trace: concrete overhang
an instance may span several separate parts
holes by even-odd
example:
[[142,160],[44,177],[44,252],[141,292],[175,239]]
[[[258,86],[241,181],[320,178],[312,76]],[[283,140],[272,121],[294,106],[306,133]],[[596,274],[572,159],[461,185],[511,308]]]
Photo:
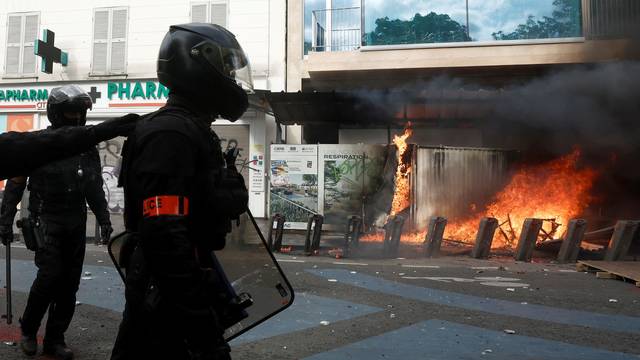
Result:
[[311,52],[305,64],[311,81],[320,80],[360,78],[385,78],[399,74],[417,75],[447,71],[473,73],[481,73],[483,69],[506,69],[511,68],[532,69],[566,65],[596,63],[621,60],[630,58],[631,40],[576,40],[569,42],[545,43],[485,44],[487,45],[434,47],[415,48],[383,47],[378,50],[371,49],[343,52]]

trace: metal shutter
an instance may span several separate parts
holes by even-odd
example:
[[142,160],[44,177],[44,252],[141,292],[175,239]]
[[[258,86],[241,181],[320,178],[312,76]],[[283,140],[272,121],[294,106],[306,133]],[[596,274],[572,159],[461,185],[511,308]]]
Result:
[[191,22],[206,23],[207,21],[207,4],[193,4],[191,7]]
[[23,48],[22,69],[22,73],[29,74],[36,72],[36,57],[34,51],[34,44],[38,36],[38,25],[39,15],[26,15],[25,18],[25,35],[23,41],[24,46]]
[[111,47],[111,62],[110,71],[114,73],[125,73],[126,57],[126,47],[127,25],[127,9],[118,9],[113,11],[112,18]]
[[6,66],[6,74],[15,74],[19,73],[20,54],[22,21],[22,16],[8,16],[8,28]]
[[108,43],[109,21],[109,10],[99,10],[94,12],[94,36],[92,66],[92,73],[106,73],[107,69]]
[[211,6],[211,23],[216,24],[222,26],[226,28],[227,26],[227,2],[223,3],[213,3]]

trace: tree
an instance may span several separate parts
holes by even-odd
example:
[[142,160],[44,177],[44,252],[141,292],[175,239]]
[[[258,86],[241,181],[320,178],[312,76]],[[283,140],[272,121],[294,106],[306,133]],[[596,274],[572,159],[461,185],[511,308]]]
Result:
[[450,18],[448,14],[438,14],[432,12],[424,16],[418,13],[410,20],[390,19],[387,17],[376,19],[376,26],[374,30],[367,34],[367,45],[417,44],[422,43],[434,43],[451,42],[472,41],[468,35],[466,26],[463,25]]
[[303,181],[305,185],[310,186],[315,186],[317,183],[317,175],[313,174],[303,174]]
[[553,4],[554,8],[551,17],[544,16],[542,20],[538,20],[532,15],[528,16],[526,23],[518,25],[515,30],[510,33],[505,33],[502,31],[492,33],[493,39],[498,40],[539,39],[550,38],[573,37],[581,36],[581,9],[580,0],[554,0]]

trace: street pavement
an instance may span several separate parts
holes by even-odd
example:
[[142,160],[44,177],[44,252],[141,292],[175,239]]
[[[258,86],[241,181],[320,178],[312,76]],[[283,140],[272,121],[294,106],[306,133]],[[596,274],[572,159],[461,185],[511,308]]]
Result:
[[[337,259],[324,253],[318,256],[304,256],[293,252],[276,256],[296,292],[294,304],[283,312],[231,342],[233,359],[477,359],[640,359],[640,288],[622,281],[596,279],[593,274],[574,272],[575,266],[547,263],[517,263],[508,258],[476,260],[463,256],[451,256],[434,259],[414,257],[386,259],[368,257]],[[124,304],[123,285],[103,246],[88,245],[76,314],[67,335],[67,341],[76,353],[76,359],[107,359],[116,335]],[[28,291],[36,270],[32,261],[32,254],[18,244],[13,245],[13,270],[14,326],[0,325],[0,359],[25,359],[15,343],[18,339],[17,319],[22,312]],[[0,267],[3,288],[5,262],[1,260]],[[5,292],[0,297],[3,313]],[[5,258],[3,246],[0,257]]]

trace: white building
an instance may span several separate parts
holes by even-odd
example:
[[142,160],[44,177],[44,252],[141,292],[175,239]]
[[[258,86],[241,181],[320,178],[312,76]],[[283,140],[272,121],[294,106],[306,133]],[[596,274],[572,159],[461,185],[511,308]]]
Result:
[[[54,87],[72,83],[78,84],[94,97],[94,105],[88,116],[88,122],[93,123],[132,112],[142,114],[153,111],[166,102],[167,90],[156,80],[156,59],[160,43],[170,25],[191,22],[210,22],[224,25],[235,34],[251,61],[255,89],[278,92],[285,89],[285,0],[220,0],[200,1],[178,0],[91,0],[79,1],[9,0],[0,2],[0,132],[15,130],[26,131],[45,128],[48,124],[45,111],[47,94]],[[237,146],[241,148],[241,158],[251,165],[243,171],[250,191],[250,208],[256,217],[265,216],[266,158],[269,145],[276,137],[275,122],[255,101],[242,119],[233,124],[221,120],[214,123],[214,127],[226,146]],[[104,172],[111,209],[117,212],[123,206],[121,190],[115,187],[119,154],[123,139],[116,139],[100,146]],[[68,54],[68,65],[54,64],[52,75],[41,72],[40,57],[34,56],[34,42],[36,38],[42,39],[45,28],[55,33],[55,46]]]

